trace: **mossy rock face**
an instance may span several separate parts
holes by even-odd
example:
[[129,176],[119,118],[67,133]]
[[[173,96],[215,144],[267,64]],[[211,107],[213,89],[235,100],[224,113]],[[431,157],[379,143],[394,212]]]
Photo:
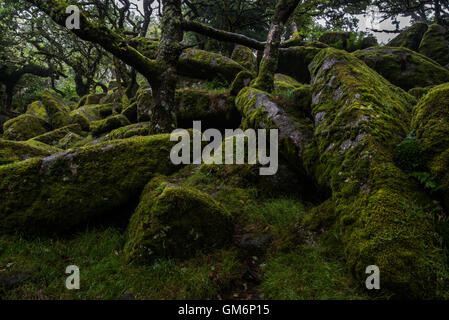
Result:
[[444,67],[449,68],[449,30],[442,26],[435,24],[430,26],[427,31],[424,35],[419,48],[419,52],[432,59],[437,62]]
[[234,104],[234,98],[228,93],[216,93],[212,91],[184,89],[185,90],[178,90],[176,94],[176,113],[179,126],[183,128],[191,128],[194,121],[201,120],[204,128],[232,128],[237,126],[240,124],[241,118]]
[[381,47],[376,47],[355,52],[354,55],[365,62],[369,66],[392,83],[408,91],[409,90],[416,87],[424,87],[441,84],[449,81],[449,71],[425,56],[405,48]]
[[70,148],[76,144],[77,143],[83,140],[84,138],[78,134],[73,132],[68,132],[65,136],[58,141],[57,146],[58,147],[65,150]]
[[45,107],[47,113],[49,117],[52,129],[60,128],[69,124],[70,122],[70,117],[69,115],[71,111],[70,107],[66,105],[63,101],[47,92],[44,92],[41,98],[41,100]]
[[308,69],[308,65],[312,62],[313,58],[326,46],[321,47],[314,46],[309,44],[308,46],[303,46],[293,47],[286,49],[280,50],[278,68],[277,72],[283,74],[288,75],[292,77],[298,81],[302,83],[310,83],[310,73]]
[[255,78],[254,74],[248,71],[243,71],[239,73],[238,74],[232,83],[230,87],[230,94],[233,96],[237,96],[240,91],[245,87],[248,87],[253,79]]
[[272,94],[278,96],[275,98],[285,100],[285,102],[288,102],[289,106],[284,106],[287,112],[296,116],[296,118],[306,118],[310,116],[311,112],[312,95],[311,90],[311,86],[302,84],[298,82],[294,79],[288,76],[280,74],[275,74],[275,90]]
[[125,126],[129,125],[130,124],[129,120],[123,115],[122,114],[118,115],[112,116],[102,120],[92,122],[90,128],[91,126],[91,132],[93,136],[99,136],[105,133],[107,133],[115,129]]
[[242,127],[245,129],[251,128],[258,129],[279,129],[279,147],[280,151],[289,163],[293,165],[301,171],[301,167],[297,161],[302,158],[305,148],[310,142],[312,138],[313,126],[312,122],[306,117],[299,116],[294,112],[289,112],[282,106],[276,103],[274,98],[267,93],[251,87],[247,87],[240,91],[236,99],[236,104],[237,108],[243,116]]
[[421,188],[394,164],[394,144],[398,144],[408,134],[412,105],[417,101],[401,89],[393,85],[351,54],[336,49],[325,49],[318,55],[310,66],[313,88],[312,114],[315,120],[315,138],[305,151],[303,159],[307,170],[321,185],[326,186],[331,190],[337,222],[335,227],[341,232],[348,266],[357,280],[364,282],[366,278],[365,269],[372,264],[381,269],[382,288],[398,297],[421,298],[435,297],[442,283],[436,275],[444,269],[444,261],[439,252],[438,237],[435,232],[434,218],[430,211],[434,204],[424,193]]
[[421,42],[424,35],[428,29],[428,25],[423,22],[418,22],[413,25],[402,32],[388,43],[388,46],[393,47],[402,47],[407,48],[414,51],[418,51]]
[[98,121],[112,115],[114,113],[112,104],[101,104],[99,105],[87,105],[72,111],[69,116],[70,116],[70,123],[75,124],[79,124],[83,131],[90,131],[90,122]]
[[235,61],[227,57],[218,54],[196,49],[187,49],[181,54],[179,62],[179,70],[180,74],[200,79],[206,79],[213,80],[218,77],[230,83],[234,80],[237,74],[242,71],[247,71],[245,68]]
[[255,72],[257,69],[257,59],[253,52],[250,48],[244,46],[238,45],[237,45],[233,51],[232,56],[231,54],[231,59],[235,61],[251,72]]
[[43,134],[50,130],[50,125],[44,120],[30,114],[25,113],[15,118],[11,119],[4,123],[3,127],[4,131],[3,136],[6,139],[11,140],[24,141]]
[[38,141],[44,143],[48,145],[56,146],[62,138],[64,138],[68,133],[72,132],[77,134],[81,134],[82,130],[80,125],[78,124],[74,124],[64,127],[51,131],[39,136],[35,137],[30,140],[34,141]]
[[169,175],[177,169],[170,160],[171,149],[177,142],[170,142],[170,134],[145,137],[139,137],[123,140],[111,141],[44,158],[37,158],[0,167],[0,232],[5,233],[23,232],[27,235],[46,234],[70,231],[74,226],[84,225],[89,221],[100,216],[106,219],[114,214],[123,213],[123,208],[140,193],[151,178],[157,173]]
[[30,104],[27,108],[26,114],[27,113],[37,117],[49,123],[50,123],[50,118],[44,105],[41,101],[34,101],[34,102]]
[[145,85],[140,87],[136,94],[136,104],[137,122],[146,122],[150,120],[150,115],[154,104],[153,99],[151,87],[149,85]]
[[146,136],[150,135],[150,124],[151,123],[148,122],[144,123],[133,124],[116,129],[110,132],[105,138],[105,139],[110,140],[125,139],[130,138],[136,136]]
[[79,108],[85,105],[93,105],[100,104],[101,99],[105,97],[105,94],[87,94],[81,98],[77,106],[77,108]]
[[412,124],[413,128],[416,132],[416,137],[425,151],[425,155],[424,159],[426,160],[431,174],[436,180],[440,187],[446,209],[449,208],[449,115],[449,82],[432,89],[424,96],[416,107]]
[[13,141],[0,139],[0,165],[3,165],[18,161],[21,161],[37,157],[47,156],[61,152],[62,150],[58,149],[37,141]]
[[319,41],[323,43],[333,47],[337,47],[340,49],[346,49],[347,45],[346,45],[348,40],[349,40],[351,33],[342,31],[331,31],[323,34],[319,39]]
[[415,97],[419,100],[427,94],[431,89],[435,87],[436,86],[429,86],[427,87],[419,87],[411,89],[407,92],[411,95]]
[[232,243],[233,227],[231,217],[225,208],[207,194],[193,188],[183,187],[168,184],[164,179],[159,177],[149,183],[142,194],[140,202],[130,221],[128,228],[129,239],[125,247],[125,252],[128,259],[144,262],[151,261],[156,258],[163,257],[190,258],[196,253],[225,247]]

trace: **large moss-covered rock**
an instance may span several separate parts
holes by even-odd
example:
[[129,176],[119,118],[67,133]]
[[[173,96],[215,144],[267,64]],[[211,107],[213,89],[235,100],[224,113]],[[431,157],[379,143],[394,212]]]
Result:
[[212,80],[216,78],[220,78],[230,83],[233,81],[238,73],[246,70],[245,68],[235,61],[227,57],[218,54],[196,49],[187,49],[181,54],[179,62],[179,74],[201,79],[208,79]]
[[239,73],[238,73],[236,77],[232,83],[231,82],[230,90],[230,94],[233,96],[237,96],[240,91],[241,90],[245,87],[249,86],[251,82],[254,78],[254,74],[248,71],[243,71]]
[[77,106],[77,108],[79,108],[85,105],[93,105],[100,104],[101,99],[105,97],[105,94],[97,94],[93,93],[95,94],[88,94],[82,97],[79,102]]
[[434,60],[444,67],[449,68],[449,30],[445,27],[435,24],[429,26],[427,31],[424,35],[419,48],[419,52]]
[[136,198],[151,178],[157,173],[169,175],[177,169],[170,160],[171,149],[177,142],[170,142],[170,135],[158,135],[147,137],[139,137],[123,140],[111,141],[44,158],[37,158],[0,167],[0,232],[22,232],[27,235],[69,231],[73,227],[84,224],[91,220],[100,216],[107,219],[115,213],[120,215],[131,200]]
[[178,126],[182,128],[191,128],[194,121],[202,121],[203,127],[212,128],[232,128],[237,126],[240,124],[241,118],[239,113],[235,107],[234,98],[227,92],[221,93],[217,93],[213,91],[185,89],[183,90],[178,90],[176,96],[176,114],[178,122]]
[[75,124],[79,124],[83,131],[89,131],[91,122],[100,120],[105,118],[113,114],[113,104],[106,104],[104,105],[87,105],[72,111],[70,114],[70,123]]
[[[137,122],[145,122],[150,120],[150,116],[154,105],[152,91],[150,85],[144,85],[139,88],[136,94],[136,110]],[[128,113],[130,110],[125,109]]]
[[257,69],[257,59],[253,52],[250,48],[238,45],[237,45],[233,51],[232,56],[231,54],[231,59],[235,61],[251,72],[255,72]]
[[449,71],[425,56],[405,48],[383,47],[376,47],[355,52],[354,55],[365,62],[369,66],[395,85],[400,87],[407,91],[416,87],[425,87],[444,83],[449,81]]
[[4,131],[3,135],[4,139],[21,141],[27,140],[45,133],[50,129],[50,125],[43,119],[30,114],[25,113],[15,118],[11,119],[4,123],[3,127]]
[[136,136],[146,136],[150,135],[150,123],[148,122],[143,122],[145,123],[141,123],[133,124],[116,129],[110,132],[105,138],[105,139],[109,140],[124,139]]
[[293,47],[286,49],[280,50],[278,68],[277,72],[283,74],[288,75],[294,78],[298,81],[302,83],[310,83],[310,74],[308,68],[308,66],[316,55],[322,50],[324,46],[319,47],[317,46],[307,45],[309,46],[303,46]]
[[418,22],[413,25],[402,32],[388,43],[388,46],[393,47],[402,47],[407,48],[414,51],[418,51],[420,45],[423,37],[425,33],[428,29],[428,25],[423,22]]
[[63,102],[63,101],[47,92],[44,92],[42,95],[41,100],[45,107],[47,113],[49,117],[49,121],[51,125],[52,129],[60,128],[69,124],[70,123],[70,119],[69,115],[71,111],[70,107]]
[[129,239],[125,247],[125,252],[128,259],[144,262],[160,257],[166,257],[189,258],[197,252],[206,251],[227,246],[232,242],[233,232],[233,225],[229,214],[224,207],[207,194],[193,188],[170,185],[162,176],[152,180],[146,187],[142,194],[140,202],[130,221],[128,228]]
[[57,146],[58,147],[65,150],[71,148],[78,143],[84,140],[84,137],[74,132],[68,132],[65,136],[58,141]]
[[92,122],[90,126],[91,128],[91,132],[93,136],[99,136],[105,133],[107,133],[115,129],[125,126],[129,125],[130,123],[129,121],[124,115],[120,114],[121,115],[117,115],[109,117],[105,119]]
[[295,167],[301,170],[301,164],[299,160],[302,158],[305,148],[309,144],[312,137],[313,125],[311,121],[298,110],[289,110],[276,103],[274,97],[267,93],[251,87],[247,87],[240,91],[236,99],[236,105],[243,117],[242,125],[244,129],[248,128],[261,129],[279,129],[279,143],[280,151],[289,162]]
[[446,210],[449,208],[449,82],[432,89],[424,96],[416,107],[412,124],[413,128],[416,132],[416,137],[424,150],[425,160],[427,162],[430,173],[435,178],[441,189]]
[[62,150],[45,144],[37,141],[13,141],[0,139],[0,165],[2,165],[18,161],[21,161],[37,157],[47,156],[61,152]]
[[40,118],[50,124],[50,118],[48,114],[44,104],[40,101],[34,101],[34,102],[30,104],[27,108],[27,109],[26,113],[37,117]]
[[38,141],[44,143],[48,145],[54,146],[58,145],[59,141],[63,138],[69,133],[72,132],[77,134],[81,134],[82,130],[79,124],[74,124],[64,127],[51,131],[39,136],[35,137],[30,140],[34,141]]
[[312,101],[312,96],[311,89],[310,85],[305,85],[298,82],[292,78],[288,76],[280,74],[275,74],[275,90],[272,94],[277,95],[277,99],[282,99],[286,104],[290,105],[285,107],[288,111],[293,114],[297,114],[297,117],[309,117],[311,112],[310,108]]
[[379,266],[381,273],[381,288],[399,297],[420,298],[433,298],[442,284],[437,274],[444,269],[444,261],[440,254],[439,239],[435,232],[434,218],[431,212],[434,205],[421,190],[419,186],[394,164],[394,144],[399,142],[409,133],[410,112],[415,99],[401,89],[394,86],[352,55],[335,49],[324,49],[314,60],[310,67],[312,76],[313,94],[312,114],[315,120],[315,139],[304,152],[304,162],[309,173],[315,176],[318,182],[331,190],[337,222],[335,227],[341,234],[348,266],[356,278],[364,282],[366,278],[365,269],[371,265]]

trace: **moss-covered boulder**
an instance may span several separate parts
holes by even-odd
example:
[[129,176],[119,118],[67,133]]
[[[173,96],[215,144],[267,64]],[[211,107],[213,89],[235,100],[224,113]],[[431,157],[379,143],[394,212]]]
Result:
[[70,114],[70,123],[75,124],[79,124],[83,131],[90,131],[90,124],[91,122],[100,120],[112,115],[113,113],[113,104],[101,104],[99,105],[87,105],[72,111]]
[[273,93],[277,99],[282,99],[286,105],[285,107],[287,111],[293,114],[297,114],[297,117],[308,117],[311,112],[310,108],[311,108],[312,99],[311,86],[302,84],[298,82],[294,79],[288,76],[280,74],[275,74],[275,90]]
[[[139,89],[136,94],[136,104],[137,122],[146,122],[150,120],[150,117],[151,111],[154,105],[152,91],[150,86],[148,85],[144,85],[139,88]],[[130,113],[130,110],[126,111]]]
[[25,113],[15,118],[11,119],[4,123],[3,128],[3,135],[4,139],[21,141],[27,140],[45,133],[50,129],[50,125],[43,119],[30,114]]
[[421,42],[424,35],[428,29],[428,25],[423,22],[418,22],[413,25],[402,32],[388,43],[388,47],[402,47],[407,48],[414,51],[418,51]]
[[93,105],[100,104],[101,99],[105,97],[105,94],[99,94],[93,93],[95,94],[88,94],[82,97],[79,102],[77,106],[77,108],[79,108],[85,105]]
[[65,136],[58,141],[57,146],[58,147],[65,150],[71,148],[75,145],[80,142],[84,139],[84,137],[74,132],[68,132]]
[[441,25],[433,24],[428,29],[424,35],[419,48],[419,52],[434,60],[444,67],[449,68],[449,29]]
[[408,91],[409,90],[416,87],[425,87],[444,83],[449,81],[449,70],[444,68],[434,61],[421,54],[415,52],[405,48],[383,47],[376,47],[354,52],[354,55],[365,62],[369,66],[392,83]]
[[176,96],[176,112],[178,124],[181,128],[191,128],[194,121],[201,120],[203,127],[214,128],[230,128],[237,127],[240,123],[241,119],[240,115],[235,106],[234,102],[235,98],[231,96],[228,92],[218,92],[202,90],[197,90],[186,89],[182,90],[178,90]]
[[107,133],[115,129],[125,126],[129,125],[130,123],[129,121],[124,115],[120,114],[121,115],[117,115],[109,117],[105,119],[92,122],[90,126],[92,135],[97,137],[105,133]]
[[416,107],[412,124],[413,128],[416,132],[416,137],[424,151],[425,161],[427,162],[431,177],[435,178],[440,187],[446,209],[449,209],[449,82],[432,89],[424,96]]
[[27,108],[27,109],[26,113],[37,117],[40,118],[50,124],[50,118],[48,114],[44,104],[40,101],[34,101],[34,102],[30,104]]
[[137,136],[146,136],[150,135],[150,124],[149,122],[146,122],[142,123],[132,124],[127,126],[121,127],[110,132],[105,138],[106,140],[110,140],[125,139]]
[[255,78],[254,74],[248,71],[243,71],[239,73],[238,74],[232,83],[230,87],[230,94],[233,96],[237,96],[240,91],[245,87],[249,86],[252,80]]
[[49,121],[52,129],[60,128],[69,124],[70,123],[70,119],[69,115],[71,111],[70,107],[67,105],[60,99],[54,96],[48,92],[44,92],[41,97],[41,100],[45,107],[47,113],[49,117]]
[[45,144],[37,141],[13,141],[0,139],[0,165],[4,165],[12,162],[21,161],[37,157],[47,156],[61,152],[62,150]]
[[188,258],[199,252],[222,248],[228,245],[232,242],[234,228],[232,222],[231,217],[224,207],[207,194],[193,188],[183,187],[169,184],[161,176],[152,180],[146,187],[142,194],[140,202],[130,221],[128,228],[129,239],[125,247],[125,252],[128,259],[144,262],[153,260],[160,257]]
[[74,226],[83,225],[95,218],[109,219],[114,214],[123,214],[128,204],[139,195],[143,188],[156,173],[169,175],[177,169],[170,160],[171,149],[177,142],[170,142],[170,135],[159,135],[147,137],[139,137],[123,140],[110,141],[45,158],[37,158],[0,167],[0,233],[22,232],[28,235],[70,231]]
[[288,75],[294,78],[298,81],[302,83],[310,83],[310,74],[308,68],[308,66],[316,55],[326,46],[320,47],[309,45],[307,46],[303,46],[293,47],[285,49],[280,50],[278,68],[277,72],[283,74]]
[[394,86],[352,55],[335,49],[324,49],[314,60],[310,66],[313,88],[312,114],[315,120],[315,139],[307,148],[304,154],[304,162],[309,173],[315,176],[318,182],[331,190],[337,222],[335,227],[341,234],[348,266],[357,279],[364,282],[366,278],[365,269],[371,265],[379,266],[381,273],[381,288],[399,297],[418,298],[431,298],[436,296],[442,282],[438,275],[445,267],[444,260],[440,254],[439,239],[435,231],[434,218],[432,214],[433,203],[416,183],[394,164],[394,144],[399,142],[408,134],[412,106],[416,100],[401,89]]
[[244,46],[238,45],[237,45],[233,51],[232,56],[231,54],[231,59],[235,61],[251,72],[255,72],[257,69],[257,59],[253,52],[250,48]]
[[72,132],[77,134],[81,134],[82,130],[79,124],[74,124],[64,127],[51,131],[39,136],[35,137],[30,140],[34,141],[38,141],[44,143],[48,145],[54,146],[58,145],[59,141],[63,138],[69,133]]
[[242,65],[231,59],[222,55],[201,50],[195,49],[187,49],[181,54],[179,62],[179,74],[201,79],[207,79],[212,80],[216,78],[219,78],[228,82],[231,83],[239,72],[247,70]]
[[275,102],[275,98],[269,94],[251,87],[247,87],[240,91],[236,99],[236,105],[243,117],[242,125],[244,129],[248,128],[261,129],[279,129],[279,143],[280,151],[290,164],[302,172],[300,159],[302,158],[305,147],[309,144],[312,137],[313,125],[311,121],[298,110],[289,110]]

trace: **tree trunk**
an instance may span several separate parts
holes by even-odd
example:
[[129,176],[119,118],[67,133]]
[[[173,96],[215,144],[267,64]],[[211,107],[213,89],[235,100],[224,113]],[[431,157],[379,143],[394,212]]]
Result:
[[176,129],[176,117],[174,112],[175,106],[175,94],[177,82],[177,70],[180,56],[182,52],[182,47],[180,43],[183,38],[183,30],[181,24],[182,19],[181,4],[181,0],[163,0],[162,36],[158,56],[156,60],[160,63],[164,70],[160,75],[157,83],[152,86],[153,90],[154,106],[150,112],[151,126],[151,131],[155,133],[170,132]]
[[285,24],[298,5],[301,0],[279,0],[271,24],[266,45],[259,68],[259,72],[254,85],[255,88],[268,92],[272,92],[274,85],[274,75],[278,67],[279,51],[281,41],[281,37]]

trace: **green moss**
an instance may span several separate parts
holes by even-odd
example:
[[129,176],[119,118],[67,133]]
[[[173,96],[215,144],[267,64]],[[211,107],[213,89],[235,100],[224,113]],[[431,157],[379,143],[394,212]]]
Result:
[[419,48],[419,52],[439,63],[441,65],[445,67],[449,67],[449,34],[448,30],[444,27],[436,24],[430,25],[427,31],[424,35]]
[[37,141],[14,141],[4,140],[0,139],[0,165],[4,165],[12,162],[21,161],[37,157],[47,156],[61,152],[62,150],[58,149]]
[[53,145],[54,146],[58,144],[61,139],[65,137],[68,133],[73,132],[71,133],[81,134],[81,127],[77,124],[73,124],[68,126],[64,127],[51,131],[39,136],[32,138],[31,141],[38,141],[49,145]]
[[257,59],[253,52],[250,48],[238,45],[237,45],[234,50],[231,56],[231,59],[235,61],[241,65],[246,69],[249,71],[254,72],[257,70]]
[[421,99],[420,103],[416,106],[412,123],[414,129],[417,137],[420,141],[425,151],[424,158],[427,161],[431,176],[435,178],[436,182],[441,185],[440,188],[445,207],[449,209],[449,199],[448,195],[449,181],[449,176],[448,172],[449,164],[449,111],[448,107],[449,101],[449,83],[434,87]]
[[69,116],[70,116],[70,123],[75,124],[79,124],[83,131],[89,131],[91,122],[98,121],[111,115],[114,113],[112,104],[101,104],[99,105],[87,105],[72,111]]
[[245,87],[248,87],[253,79],[254,79],[254,75],[251,72],[247,71],[243,71],[238,73],[236,77],[232,83],[230,87],[230,94],[234,96],[237,96],[240,91]]
[[419,100],[427,94],[434,86],[430,86],[426,87],[423,88],[421,87],[414,88],[409,90],[408,93],[413,96],[417,98]]
[[212,80],[217,77],[219,77],[229,83],[233,81],[238,73],[242,71],[246,71],[246,69],[238,63],[231,59],[222,55],[201,50],[193,49],[187,49],[181,54],[179,62],[179,72],[183,75],[200,79],[208,79]]
[[416,101],[404,91],[392,85],[362,62],[351,55],[335,49],[324,49],[310,66],[313,86],[313,98],[312,113],[315,119],[315,140],[305,152],[309,163],[306,167],[317,179],[320,184],[331,189],[337,221],[336,226],[344,245],[347,264],[354,276],[361,281],[366,279],[365,270],[368,265],[376,265],[381,269],[383,293],[390,292],[399,297],[428,298],[437,296],[445,281],[436,277],[445,268],[431,211],[433,203],[421,190],[419,186],[394,164],[394,143],[399,143],[409,130],[411,105]]
[[5,139],[12,140],[16,140],[20,141],[27,140],[45,133],[51,128],[48,123],[42,119],[37,117],[30,114],[23,114],[15,118],[11,119],[4,123],[3,128],[4,131],[3,136]]
[[136,136],[146,136],[150,135],[150,123],[139,123],[137,124],[133,124],[116,129],[110,132],[106,137],[107,140],[125,139]]
[[42,159],[38,158],[0,167],[0,229],[2,233],[24,232],[29,235],[67,231],[96,217],[102,216],[106,219],[115,213],[120,213],[123,207],[134,197],[139,194],[145,185],[156,173],[169,174],[176,170],[169,157],[172,148],[177,142],[171,142],[168,134],[146,137],[139,137],[102,143]]
[[402,32],[396,37],[388,43],[388,46],[393,47],[402,47],[407,48],[414,51],[418,51],[420,45],[423,37],[425,33],[428,29],[428,25],[423,22],[418,22],[413,25]]
[[99,136],[105,133],[107,133],[113,130],[130,124],[128,120],[124,115],[121,114],[119,115],[112,116],[102,120],[94,121],[91,124],[91,132],[93,136]]
[[87,94],[81,98],[77,106],[77,108],[79,108],[86,105],[94,105],[99,104],[101,99],[106,95],[102,94]]
[[406,139],[396,146],[394,153],[394,160],[396,165],[403,170],[407,172],[412,172],[423,171],[425,168],[424,151],[419,141],[415,137],[411,137]]
[[409,90],[416,87],[426,87],[441,84],[449,81],[449,71],[425,56],[405,48],[381,47],[377,47],[355,52],[354,55],[365,62],[365,63],[392,83],[406,90]]
[[76,144],[84,140],[84,137],[77,134],[73,132],[68,132],[65,136],[58,141],[57,146],[60,148],[64,149],[68,149],[72,147]]
[[218,203],[208,195],[195,189],[168,184],[163,178],[157,177],[149,183],[142,194],[140,203],[130,221],[128,228],[129,239],[124,249],[128,259],[145,262],[160,257],[174,257],[183,258],[190,257],[198,252],[221,248],[230,244],[232,240],[233,227],[229,213]]
[[42,95],[41,100],[44,105],[48,115],[50,119],[50,123],[53,129],[60,128],[69,124],[70,120],[69,114],[71,110],[69,106],[68,106],[61,100],[47,92],[44,92]]
[[50,121],[49,115],[48,114],[44,105],[41,101],[35,101],[28,106],[27,111],[26,113],[37,117],[40,118],[49,123]]

